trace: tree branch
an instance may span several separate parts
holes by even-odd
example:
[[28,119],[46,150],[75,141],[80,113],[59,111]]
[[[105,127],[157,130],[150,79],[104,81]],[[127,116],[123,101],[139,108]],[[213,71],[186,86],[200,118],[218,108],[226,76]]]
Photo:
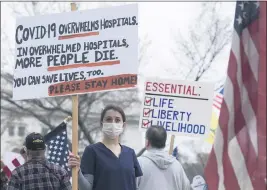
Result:
[[[231,31],[230,23],[228,19],[221,18],[218,14],[218,10],[220,7],[220,3],[213,3],[211,4],[203,4],[203,11],[200,15],[196,23],[196,26],[190,27],[193,28],[189,33],[189,40],[185,39],[178,30],[178,36],[174,36],[174,41],[176,45],[176,49],[177,51],[173,51],[174,55],[179,57],[180,60],[183,54],[184,57],[191,66],[185,78],[186,80],[190,75],[194,81],[199,81],[208,70],[209,70],[216,59],[224,50],[230,41]],[[209,24],[204,26],[199,24],[205,22],[206,18],[211,18],[212,20]],[[195,28],[199,28],[196,32]]]

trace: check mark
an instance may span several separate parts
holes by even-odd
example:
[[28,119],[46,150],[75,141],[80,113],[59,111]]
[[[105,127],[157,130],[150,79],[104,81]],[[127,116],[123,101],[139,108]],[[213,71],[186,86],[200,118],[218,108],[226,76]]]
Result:
[[143,119],[142,122],[142,128],[148,128],[149,126],[150,123],[151,125],[151,121],[147,120],[148,119]]
[[144,105],[147,106],[151,106],[151,102],[153,98],[149,97],[145,97]]
[[151,110],[152,111],[154,110],[149,108],[148,108],[144,108],[143,111],[143,117],[150,117]]

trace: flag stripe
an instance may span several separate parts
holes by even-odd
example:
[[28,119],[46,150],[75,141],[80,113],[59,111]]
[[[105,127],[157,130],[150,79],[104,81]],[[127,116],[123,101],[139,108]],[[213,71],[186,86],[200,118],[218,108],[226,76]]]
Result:
[[221,102],[215,99],[214,101],[219,104],[221,104]]
[[[231,166],[232,164],[235,173],[236,179],[237,177],[239,187],[234,188],[237,189],[243,189],[251,190],[255,189],[252,187],[251,181],[249,177],[248,172],[246,168],[246,164],[245,159],[241,150],[240,151],[239,143],[236,137],[234,137],[229,143],[228,153],[231,161]],[[231,182],[229,181],[230,182],[226,184],[228,184],[231,186]],[[232,188],[234,187],[228,187],[230,188],[228,189]]]
[[[239,82],[239,86],[240,90],[242,89],[241,97],[242,103],[242,113],[244,117],[246,126],[248,127],[249,131],[249,135],[251,139],[251,141],[253,145],[256,156],[258,155],[257,144],[257,133],[256,128],[257,124],[256,120],[257,102],[257,91],[257,83],[254,77],[246,77],[249,76],[253,76],[252,72],[251,71],[246,63],[246,55],[243,55],[244,59],[243,61],[242,68],[240,61],[238,64],[240,68],[238,69],[242,70],[242,76],[237,76],[244,80],[241,82],[240,80]],[[241,47],[241,52],[243,52],[242,49],[242,44]],[[243,82],[244,86],[242,85],[242,82]]]
[[[211,151],[210,156],[208,162],[209,160],[210,167],[211,167],[215,170],[206,170],[205,172],[205,176],[209,176],[214,175],[214,178],[210,179],[212,178],[206,178],[207,185],[208,183],[209,185],[209,189],[218,189],[219,183],[219,176],[218,176],[220,171],[217,167],[217,159],[216,161],[217,156],[216,156],[214,151]],[[219,127],[216,131],[216,133],[217,133],[219,129],[220,131]]]
[[[243,154],[245,162],[245,166],[240,166],[242,169],[238,175],[241,176],[245,173],[246,173],[246,177],[245,175],[241,180],[248,182],[249,179],[253,185],[253,189],[257,188],[256,187],[256,182],[257,181],[253,180],[253,175],[257,167],[257,157],[255,156],[255,152],[249,137],[248,129],[245,127],[237,134],[236,138],[239,144],[239,146]],[[235,157],[237,161],[239,160],[238,157]],[[245,178],[250,177],[247,179]],[[247,185],[246,185],[247,187],[249,186]]]
[[[227,153],[228,153],[228,146],[227,146],[230,138],[232,128],[227,127],[233,125],[234,121],[233,118],[235,113],[229,113],[229,109],[231,112],[233,109],[233,87],[231,81],[229,77],[227,77],[226,82],[224,96],[224,100],[222,104],[221,115],[224,115],[224,117],[219,117],[219,124],[221,128],[222,132],[223,140],[223,150],[222,163],[218,162],[217,164],[220,165],[222,164],[223,169],[223,173],[220,177],[220,182],[222,179],[226,190],[233,188],[234,189],[238,189],[238,183],[235,175],[233,175],[234,173],[233,167],[232,167],[230,159]],[[225,175],[225,173],[229,173],[229,175]],[[218,138],[216,137],[219,141],[219,136]],[[230,58],[232,55],[231,53]]]
[[[247,60],[241,63],[245,65],[248,63],[249,64],[252,71],[253,75],[249,75],[250,77],[254,76],[254,79],[258,80],[258,64],[254,64],[257,63],[259,63],[259,55],[257,50],[255,46],[253,40],[252,42],[251,36],[248,29],[244,29],[242,33],[242,40],[244,51],[241,51],[241,53],[245,53],[248,60],[247,62]],[[241,57],[243,57],[242,54]]]
[[[245,53],[244,55],[244,51],[243,47],[245,46],[244,43],[245,40],[243,40],[240,45],[241,50],[240,52],[242,59],[243,57],[242,63],[242,73],[243,83],[245,86],[247,90],[248,96],[250,100],[254,113],[258,112],[257,111],[257,93],[254,92],[257,92],[257,81],[253,75],[257,75],[258,78],[258,72],[255,74],[253,70],[258,70],[258,65],[251,66],[250,62],[255,60],[248,60],[248,59]],[[238,65],[240,65],[241,67],[241,60],[238,60]],[[257,58],[257,63],[259,60],[259,58]],[[240,85],[242,84],[240,80]],[[254,63],[256,62],[251,62]],[[243,46],[242,45],[243,43]],[[248,77],[249,76],[251,77]]]
[[218,95],[216,95],[216,99],[217,98],[221,100],[223,100],[223,97]]
[[221,108],[221,107],[215,104],[213,104],[214,107],[220,110]]
[[258,83],[259,81],[258,98],[258,121],[257,125],[258,137],[258,143],[259,157],[258,170],[255,175],[259,181],[259,188],[257,189],[266,189],[266,61],[267,63],[266,56],[266,16],[267,3],[262,1],[261,3],[260,1],[261,6],[260,7],[260,18],[259,23],[260,30],[259,28],[260,42],[260,63],[261,63],[259,67],[259,78]]
[[260,47],[259,44],[260,38],[258,37],[259,33],[258,30],[257,32],[259,26],[259,22],[260,21],[256,20],[254,22],[250,24],[247,28],[251,36],[251,39],[252,41],[255,45],[255,47],[258,53],[258,57],[259,55],[259,51]]
[[[236,66],[231,69],[232,74],[232,80],[234,84],[234,86],[239,87],[238,91],[236,87],[234,90],[236,95],[235,98],[236,104],[235,102],[236,107],[235,112],[238,112],[240,116],[241,120],[237,118],[237,121],[239,121],[238,125],[236,125],[237,132],[243,128],[245,126],[247,126],[251,132],[250,134],[251,140],[253,143],[254,150],[257,155],[257,136],[255,135],[256,129],[256,119],[255,114],[252,109],[253,105],[255,110],[256,108],[257,99],[256,94],[257,96],[255,87],[257,87],[257,85],[256,81],[253,82],[247,85],[246,86],[248,80],[253,81],[252,73],[248,71],[250,70],[248,66],[246,56],[242,53],[242,43],[239,44],[239,38],[236,32],[235,31],[232,38],[236,41],[233,45],[232,50],[234,55],[232,60],[231,60],[233,65],[236,64]],[[253,103],[252,105],[251,103],[251,98],[248,97],[253,97]],[[242,62],[242,66],[241,63],[241,57],[243,58]],[[241,110],[238,109],[241,104]],[[243,120],[243,117],[246,122],[246,124]],[[234,72],[236,68],[237,70],[238,71]],[[251,76],[252,77],[247,77],[247,76]],[[245,88],[248,87],[248,90]]]
[[6,166],[5,167],[4,165],[3,170],[8,177],[9,179],[11,175],[11,173],[10,169]]
[[[238,98],[240,96],[242,102],[239,102],[239,98],[236,99],[237,103],[235,104],[236,108],[235,107],[235,112],[237,112],[239,116],[236,117],[237,122],[234,126],[239,126],[242,131],[237,132],[237,138],[234,140],[238,140],[240,148],[236,146],[236,150],[237,154],[240,149],[241,149],[245,160],[245,164],[238,166],[243,169],[240,173],[236,173],[236,176],[244,176],[238,181],[240,182],[245,181],[249,183],[244,185],[250,188],[250,180],[255,170],[256,164],[255,166],[257,155],[257,141],[256,124],[257,126],[255,114],[252,105],[256,109],[257,98],[256,90],[257,84],[255,80],[248,64],[248,60],[242,48],[242,41],[237,48],[241,48],[239,52],[235,57],[238,57],[238,55],[243,58],[242,63],[242,67],[240,59],[236,59],[237,60],[237,69],[241,71],[236,75],[238,83],[240,95],[236,92]],[[240,104],[242,106],[240,113],[239,109]],[[236,45],[239,38],[236,38]],[[234,48],[233,49],[233,53],[235,53]],[[249,174],[250,178],[246,176]],[[252,77],[246,77],[250,75]],[[243,135],[240,137],[241,133]],[[233,63],[236,63],[234,60]],[[255,184],[252,185],[255,187]],[[253,102],[253,104],[250,103]]]
[[12,160],[13,165],[16,167],[17,167],[21,165],[17,159],[18,158],[16,158]]
[[[242,180],[248,180],[249,176],[247,175],[253,173],[253,168],[246,168],[248,163],[248,156],[247,154],[251,145],[251,141],[249,140],[245,143],[239,142],[240,138],[236,137],[242,129],[245,133],[249,131],[243,129],[246,125],[244,115],[243,116],[244,108],[244,104],[246,105],[250,104],[245,87],[242,84],[242,72],[240,55],[240,45],[238,36],[236,32],[234,32],[233,39],[235,42],[232,47],[232,51],[230,61],[232,64],[232,70],[229,69],[228,75],[233,84],[234,88],[233,87],[234,95],[234,103],[233,101],[234,109],[232,110],[235,114],[234,119],[235,120],[234,125],[229,125],[230,128],[235,130],[231,134],[231,141],[233,137],[234,138],[230,148],[233,148],[238,154],[241,149],[245,162],[243,166],[241,161],[239,166],[235,164],[239,158],[234,155],[229,155],[231,161],[235,172],[235,176],[237,177],[239,182],[242,182]],[[249,155],[256,159],[255,151],[250,151],[255,154]],[[238,140],[239,147],[236,143]],[[242,64],[243,67],[246,64]],[[241,105],[241,110],[239,109]],[[250,116],[253,117],[253,115]],[[229,116],[232,117],[234,116]]]

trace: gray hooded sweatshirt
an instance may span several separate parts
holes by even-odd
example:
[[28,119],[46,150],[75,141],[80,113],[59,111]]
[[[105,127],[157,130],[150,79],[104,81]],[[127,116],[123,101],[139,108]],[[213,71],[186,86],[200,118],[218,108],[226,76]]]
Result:
[[191,190],[190,183],[186,175],[182,166],[176,158],[168,154],[161,149],[150,149],[142,156],[138,158],[139,163],[143,172],[143,176],[137,178],[137,184],[138,190]]

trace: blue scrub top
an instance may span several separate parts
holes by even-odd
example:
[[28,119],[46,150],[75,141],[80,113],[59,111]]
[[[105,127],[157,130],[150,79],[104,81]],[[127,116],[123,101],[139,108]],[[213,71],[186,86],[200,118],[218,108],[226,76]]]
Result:
[[93,190],[136,190],[136,178],[143,175],[139,164],[136,156],[134,150],[126,146],[121,145],[121,153],[119,157],[115,156],[115,154],[102,143],[98,141],[98,143],[90,145],[86,147],[81,160],[81,172],[84,174],[90,174],[94,176]]

